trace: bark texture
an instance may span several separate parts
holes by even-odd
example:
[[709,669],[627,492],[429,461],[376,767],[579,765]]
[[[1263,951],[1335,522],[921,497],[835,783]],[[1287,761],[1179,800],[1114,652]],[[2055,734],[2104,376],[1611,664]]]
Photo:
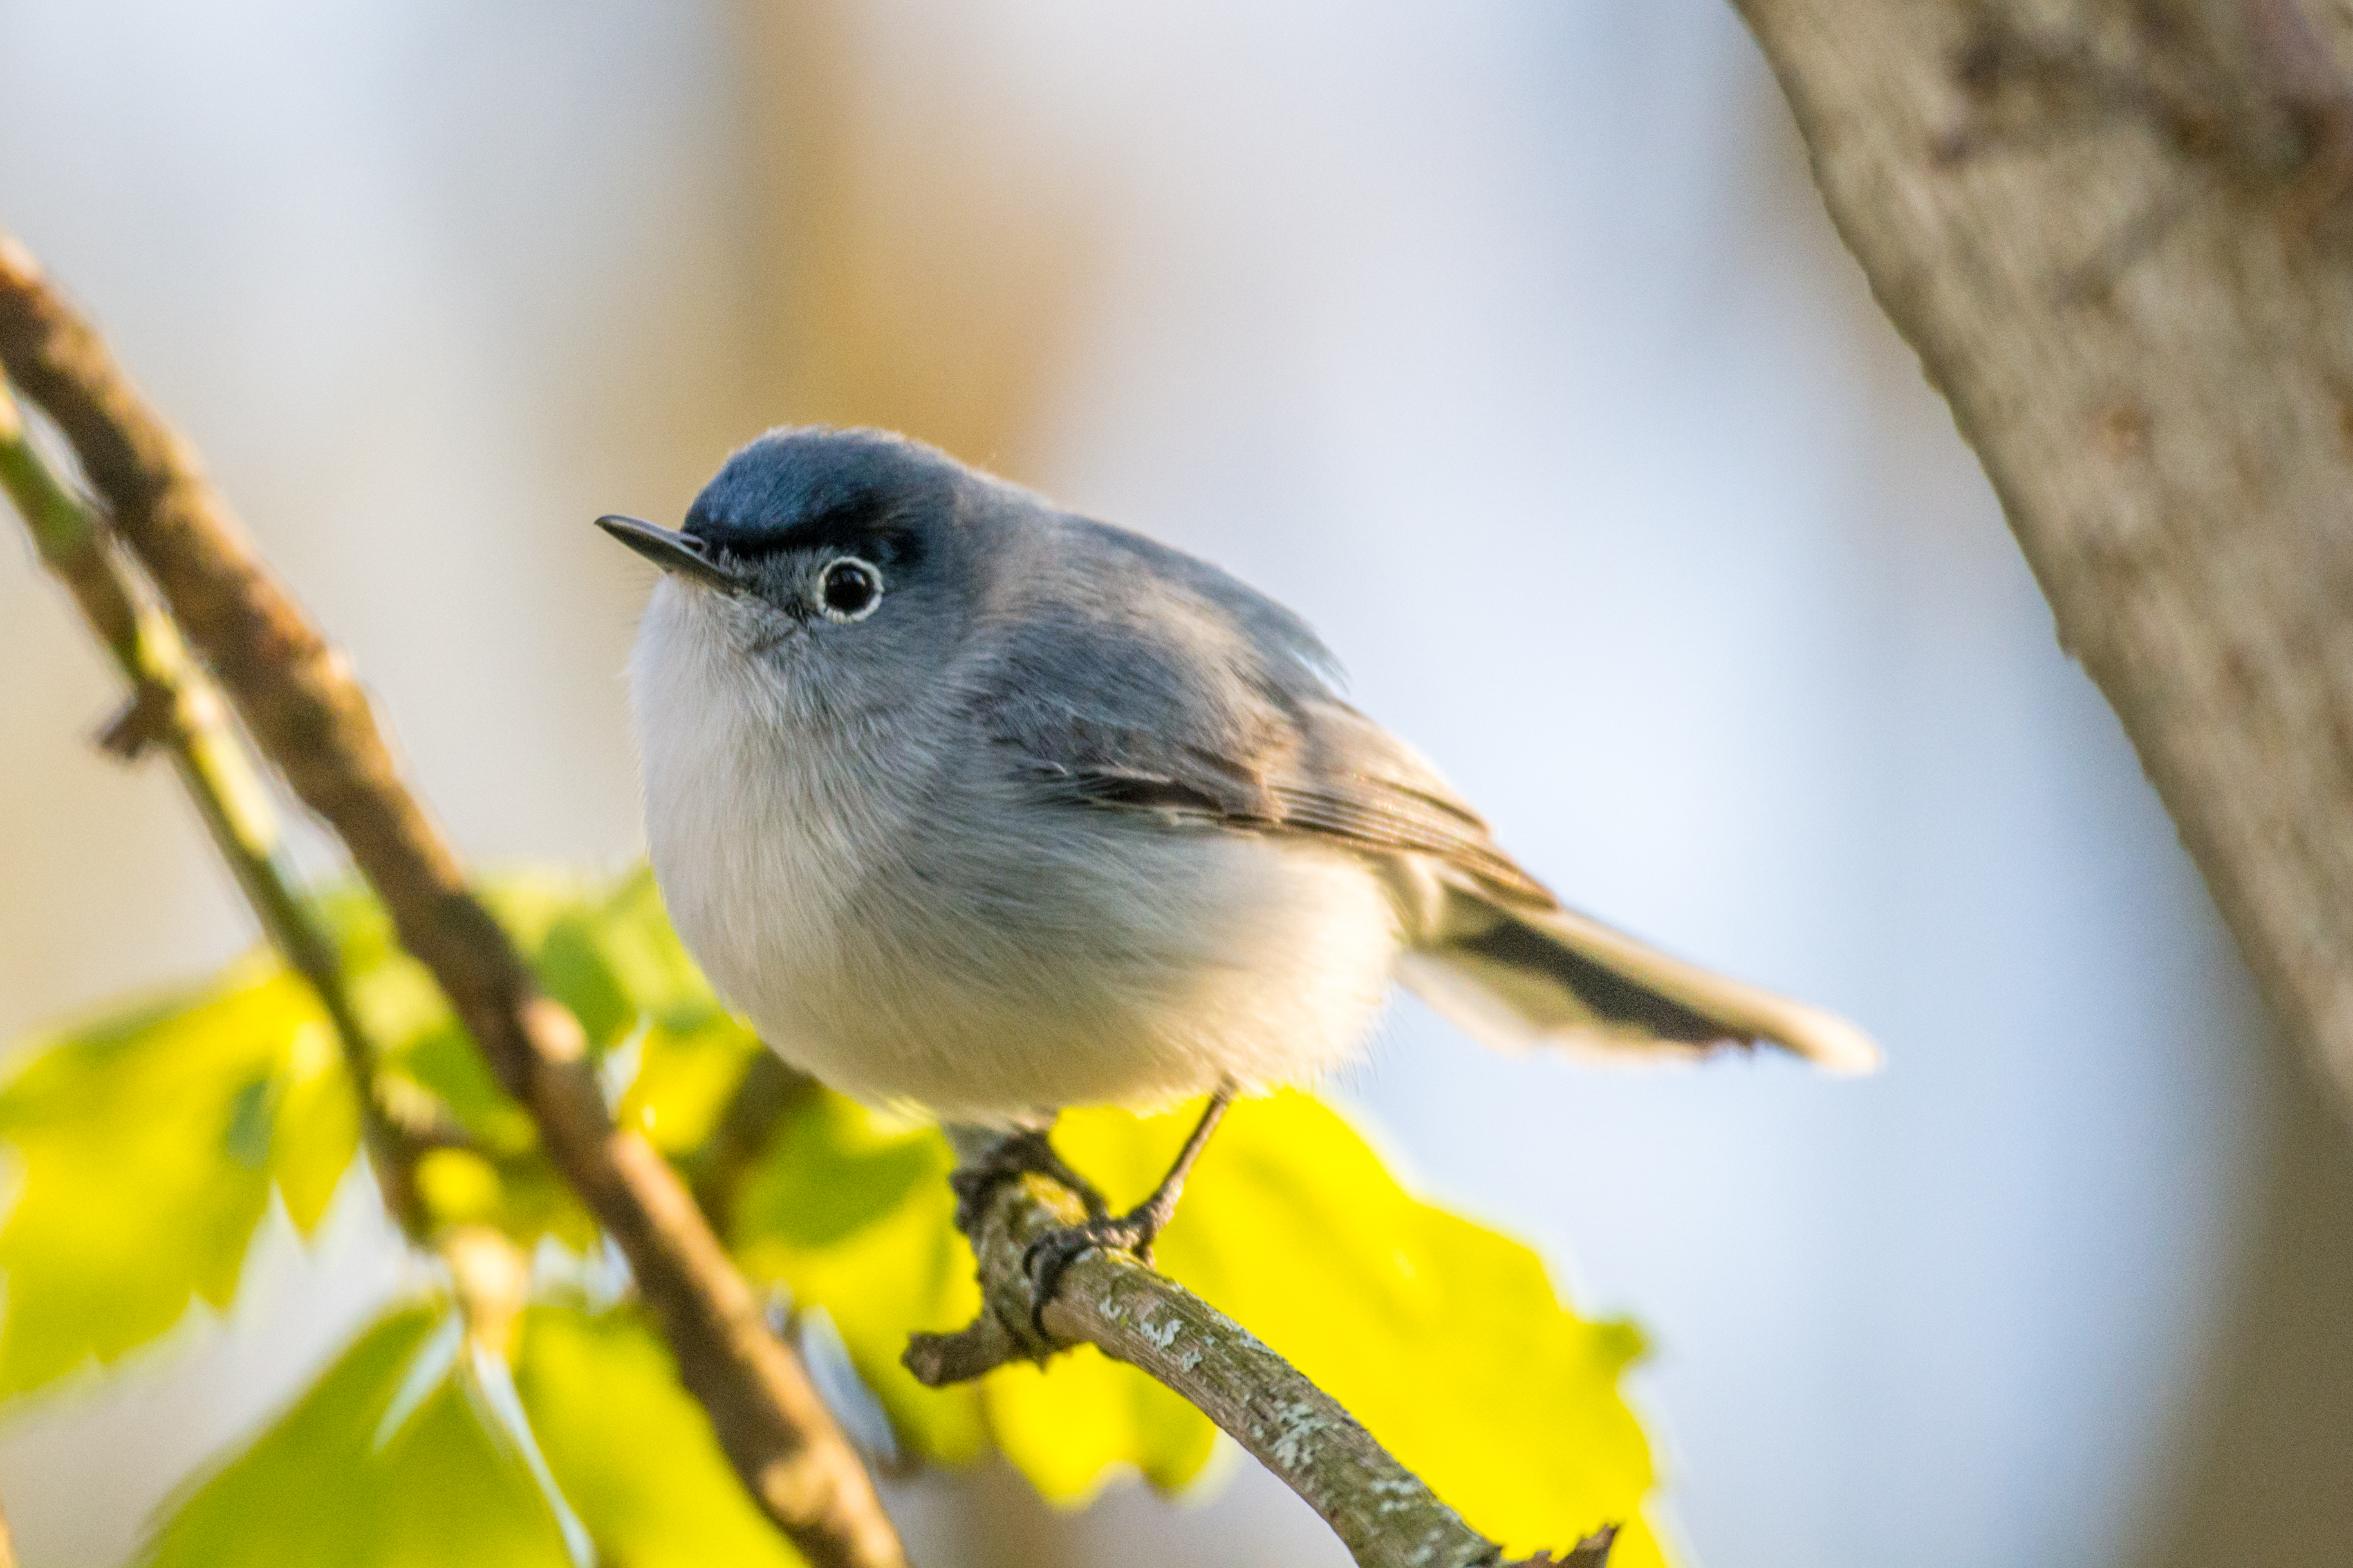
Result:
[[2053,611],[2060,636],[2113,704],[2274,1008],[2347,1096],[2353,1096],[2353,129],[2337,19],[2298,0],[1736,0],[1788,97],[1831,218],[1979,457]]

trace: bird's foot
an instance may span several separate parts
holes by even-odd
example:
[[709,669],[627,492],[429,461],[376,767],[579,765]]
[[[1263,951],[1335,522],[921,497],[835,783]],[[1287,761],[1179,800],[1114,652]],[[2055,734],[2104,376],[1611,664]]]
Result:
[[1237,1084],[1229,1079],[1221,1081],[1166,1173],[1150,1195],[1129,1213],[1113,1217],[1091,1202],[1089,1220],[1077,1225],[1060,1227],[1038,1237],[1024,1250],[1023,1269],[1031,1283],[1032,1325],[1044,1340],[1042,1306],[1052,1298],[1063,1271],[1079,1258],[1093,1250],[1125,1251],[1148,1268],[1154,1265],[1153,1244],[1173,1218],[1190,1172],[1238,1093]]
[[958,1230],[970,1237],[983,1217],[998,1187],[1025,1174],[1040,1174],[1067,1188],[1084,1203],[1092,1223],[1108,1215],[1108,1205],[1097,1189],[1060,1157],[1043,1131],[1025,1131],[1007,1135],[993,1144],[977,1161],[958,1167],[948,1178],[958,1201],[955,1220]]
[[1041,1340],[1048,1338],[1042,1321],[1043,1306],[1055,1296],[1061,1276],[1070,1265],[1092,1251],[1125,1252],[1148,1268],[1153,1264],[1153,1246],[1164,1219],[1149,1202],[1124,1215],[1094,1214],[1086,1221],[1050,1230],[1032,1240],[1023,1254],[1022,1268],[1031,1285],[1032,1323]]

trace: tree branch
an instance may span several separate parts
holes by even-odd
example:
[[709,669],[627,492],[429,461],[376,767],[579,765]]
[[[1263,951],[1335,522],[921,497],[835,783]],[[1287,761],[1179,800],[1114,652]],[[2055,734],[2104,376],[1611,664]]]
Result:
[[[1250,1332],[1180,1285],[1123,1253],[1088,1251],[1063,1269],[1051,1297],[1039,1304],[1025,1261],[1031,1244],[1048,1232],[1087,1217],[1080,1197],[1044,1175],[1028,1173],[997,1182],[969,1228],[985,1302],[974,1323],[955,1334],[913,1336],[902,1362],[919,1381],[933,1388],[966,1381],[1015,1360],[1039,1360],[1084,1342],[1142,1370],[1202,1410],[1324,1517],[1363,1568],[1499,1568],[1504,1548],[1478,1532],[1388,1453],[1346,1410]],[[1515,1567],[1603,1568],[1613,1528],[1583,1541],[1564,1559],[1545,1554]]]
[[[2059,634],[2113,704],[2276,1014],[2348,1095],[2353,1095],[2353,276],[2343,243],[2344,67],[2295,0],[2180,0],[2100,9],[1947,0],[1736,0],[1788,95],[1831,218],[1980,458],[2055,615]],[[2031,118],[2096,111],[2066,133],[1951,155],[1994,91]],[[1988,37],[2027,38],[2060,29],[2041,70],[2004,76]],[[2307,132],[2282,167],[2262,126],[2285,111]],[[2067,288],[2087,258],[2105,258],[2099,289]],[[2097,65],[2071,88],[2051,66],[2073,57]],[[2164,118],[2148,102],[2187,94],[2191,112]],[[2176,210],[2154,230],[2140,221],[2166,203]],[[2222,135],[2184,135],[2182,127],[2211,121]],[[2099,80],[2162,89],[2108,92]]]
[[819,1568],[899,1568],[905,1557],[868,1476],[794,1355],[767,1331],[760,1300],[734,1268],[678,1176],[643,1137],[616,1128],[597,1084],[576,1019],[541,991],[508,936],[469,888],[455,852],[407,787],[351,668],[264,565],[187,444],[149,406],[93,330],[51,286],[22,247],[0,236],[0,367],[57,422],[186,636],[230,694],[251,733],[306,804],[335,829],[390,912],[404,944],[428,968],[502,1083],[532,1114],[550,1158],[629,1259],[640,1294],[732,1461],[763,1509]]
[[185,788],[273,946],[309,984],[330,1017],[358,1103],[363,1139],[387,1209],[412,1240],[425,1241],[427,1224],[414,1182],[419,1145],[383,1098],[375,1047],[359,1021],[333,942],[299,892],[269,799],[216,689],[188,658],[169,619],[148,604],[101,524],[49,467],[31,441],[13,396],[0,382],[0,484],[24,518],[43,562],[63,583],[132,688],[132,697],[102,737],[105,748],[126,760],[154,742],[165,745]]

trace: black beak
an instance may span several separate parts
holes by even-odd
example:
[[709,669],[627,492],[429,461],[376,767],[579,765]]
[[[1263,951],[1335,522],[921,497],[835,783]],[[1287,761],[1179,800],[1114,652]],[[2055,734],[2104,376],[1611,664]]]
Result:
[[689,534],[667,530],[631,517],[610,513],[596,520],[597,524],[616,539],[666,571],[673,572],[724,592],[740,592],[746,584],[743,578],[711,559],[706,544]]

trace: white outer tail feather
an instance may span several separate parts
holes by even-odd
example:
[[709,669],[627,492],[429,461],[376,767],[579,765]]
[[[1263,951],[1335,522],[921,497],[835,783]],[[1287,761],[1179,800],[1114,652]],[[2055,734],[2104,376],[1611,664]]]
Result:
[[1726,1046],[1767,1042],[1838,1076],[1869,1074],[1882,1063],[1878,1047],[1855,1026],[1833,1015],[1703,970],[1585,916],[1562,909],[1536,909],[1489,899],[1456,883],[1449,889],[1442,931],[1398,956],[1396,977],[1436,1010],[1485,1045],[1512,1052],[1544,1047],[1597,1059],[1635,1065],[1694,1059]]

